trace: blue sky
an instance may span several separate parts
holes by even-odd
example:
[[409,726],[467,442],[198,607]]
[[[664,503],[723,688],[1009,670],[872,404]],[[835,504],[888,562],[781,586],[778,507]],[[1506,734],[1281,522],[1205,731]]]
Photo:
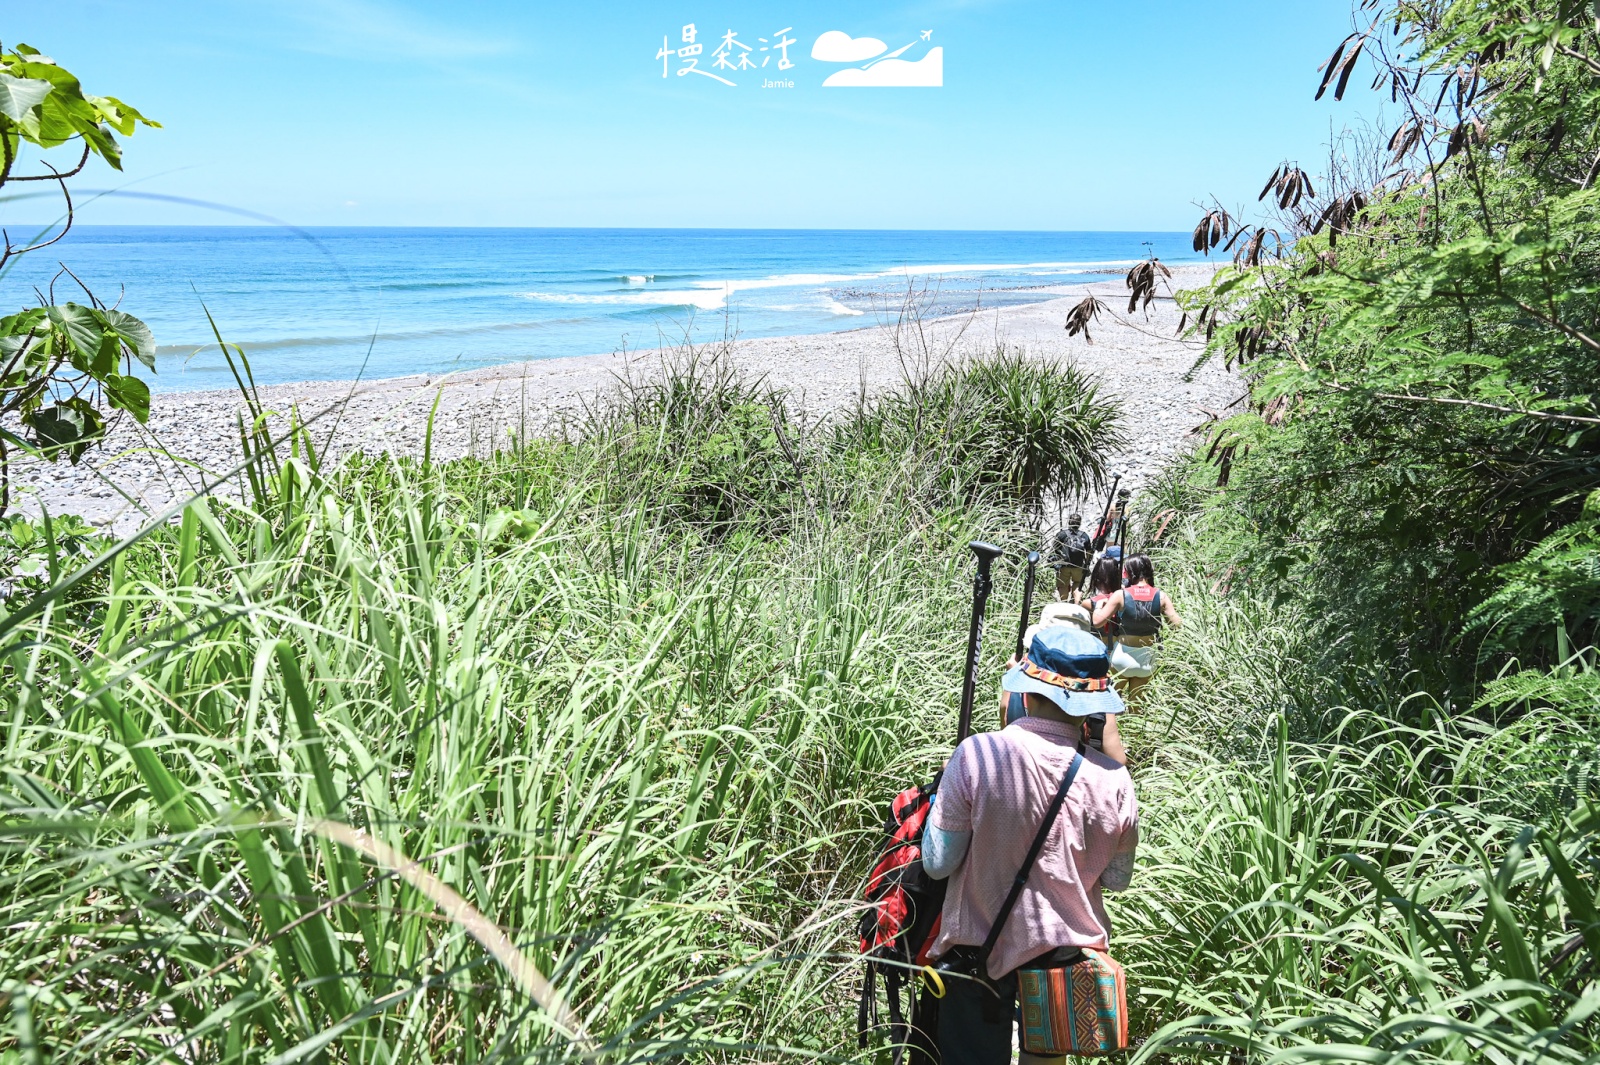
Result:
[[[1192,202],[1214,192],[1230,205],[1251,201],[1272,168],[1287,156],[1312,168],[1325,153],[1331,124],[1353,121],[1363,102],[1312,102],[1319,64],[1351,26],[1345,0],[1151,0],[1136,6],[1074,0],[937,0],[872,4],[781,0],[400,3],[396,0],[32,0],[8,6],[3,43],[30,42],[78,74],[88,91],[119,96],[164,123],[127,143],[127,172],[115,179],[102,167],[88,183],[223,203],[302,225],[427,225],[1063,229],[1189,229],[1198,214]],[[900,43],[944,47],[943,88],[822,88],[835,66],[809,58],[811,42],[828,29]],[[790,26],[793,88],[767,89],[748,71],[733,89],[702,77],[661,76],[660,43],[694,22],[705,45],[702,67],[727,29],[749,42]],[[241,219],[189,206],[108,198],[87,207],[82,222],[236,225]],[[11,205],[7,217],[39,219],[36,206]]]

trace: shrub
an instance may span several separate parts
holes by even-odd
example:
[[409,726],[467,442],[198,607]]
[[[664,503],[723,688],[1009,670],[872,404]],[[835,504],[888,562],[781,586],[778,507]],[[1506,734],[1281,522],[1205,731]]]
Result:
[[922,478],[946,491],[973,497],[991,491],[1022,504],[1036,518],[1048,496],[1077,497],[1102,488],[1110,455],[1126,447],[1118,402],[1102,394],[1100,380],[1073,364],[1044,361],[1015,348],[999,348],[989,354],[945,364],[872,402],[839,427],[837,441],[844,450],[912,458],[921,466]]
[[614,388],[591,403],[566,435],[601,446],[612,467],[601,480],[628,499],[649,505],[662,519],[698,528],[703,534],[720,538],[740,523],[785,524],[802,486],[805,468],[800,458],[801,432],[789,410],[786,395],[761,378],[745,374],[734,365],[727,344],[704,348],[687,346],[669,355],[660,373],[644,378],[620,376]]

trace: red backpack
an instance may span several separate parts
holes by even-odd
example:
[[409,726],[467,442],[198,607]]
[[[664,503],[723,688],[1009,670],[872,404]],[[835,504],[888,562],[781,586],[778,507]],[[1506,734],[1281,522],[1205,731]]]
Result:
[[[858,1009],[858,1046],[866,1049],[869,1031],[878,1025],[876,980],[881,974],[887,998],[893,1065],[901,1065],[906,1048],[912,1049],[912,1062],[935,1060],[935,998],[926,990],[919,1000],[916,994],[916,968],[928,964],[927,954],[938,934],[947,881],[933,879],[923,872],[920,841],[939,781],[938,776],[932,782],[904,790],[894,798],[885,827],[887,837],[862,894],[867,905],[860,922],[861,950],[866,966]],[[903,994],[909,1001],[909,1009],[902,1007]]]

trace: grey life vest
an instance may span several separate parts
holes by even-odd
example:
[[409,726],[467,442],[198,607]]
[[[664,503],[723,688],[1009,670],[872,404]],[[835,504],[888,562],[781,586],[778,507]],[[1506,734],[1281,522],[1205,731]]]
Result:
[[1122,633],[1128,636],[1153,636],[1158,633],[1163,619],[1160,590],[1147,585],[1123,588],[1123,603],[1118,615]]

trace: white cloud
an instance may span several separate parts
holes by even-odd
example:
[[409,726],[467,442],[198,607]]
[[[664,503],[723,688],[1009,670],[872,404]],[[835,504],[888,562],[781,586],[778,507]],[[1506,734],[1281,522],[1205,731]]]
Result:
[[843,31],[831,30],[822,34],[812,46],[811,58],[827,62],[846,63],[860,62],[880,55],[888,48],[883,41],[871,37],[853,38]]
[[824,87],[938,87],[943,85],[943,48],[935,46],[922,59],[913,62],[899,59],[886,59],[864,68],[847,68],[835,72],[824,81]]

